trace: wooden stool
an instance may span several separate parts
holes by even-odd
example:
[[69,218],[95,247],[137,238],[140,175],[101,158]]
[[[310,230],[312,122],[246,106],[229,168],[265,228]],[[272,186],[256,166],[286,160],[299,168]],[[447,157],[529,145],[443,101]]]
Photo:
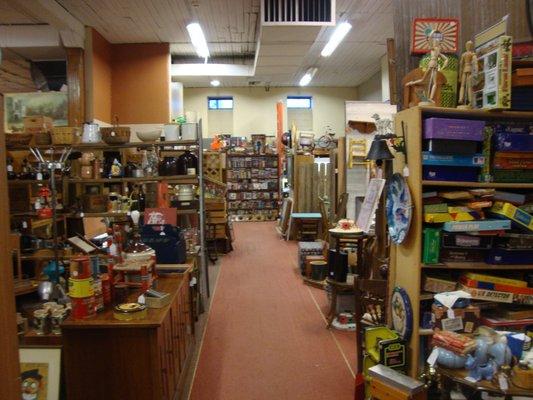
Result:
[[385,400],[423,400],[427,399],[427,390],[421,382],[383,365],[378,364],[368,369],[371,380],[370,387],[370,396],[372,399]]

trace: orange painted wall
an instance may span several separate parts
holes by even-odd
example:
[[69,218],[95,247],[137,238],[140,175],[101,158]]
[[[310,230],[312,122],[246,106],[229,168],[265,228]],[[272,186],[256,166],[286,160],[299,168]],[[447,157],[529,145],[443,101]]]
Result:
[[147,43],[145,44],[120,44],[112,45],[112,86],[111,107],[113,115],[118,115],[120,124],[165,123],[170,121],[170,73],[169,69],[170,59],[169,44],[163,43]]
[[92,71],[86,71],[92,74],[92,102],[93,118],[110,123],[112,120],[112,68],[111,64],[112,60],[112,45],[94,29],[92,29]]

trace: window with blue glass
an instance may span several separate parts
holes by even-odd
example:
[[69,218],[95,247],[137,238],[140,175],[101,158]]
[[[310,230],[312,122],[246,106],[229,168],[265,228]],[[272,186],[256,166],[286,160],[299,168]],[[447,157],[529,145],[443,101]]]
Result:
[[208,109],[211,110],[229,110],[233,109],[233,97],[229,96],[224,96],[226,97],[208,97]]
[[287,103],[286,101],[287,108],[308,109],[312,109],[312,96],[288,96],[287,99]]

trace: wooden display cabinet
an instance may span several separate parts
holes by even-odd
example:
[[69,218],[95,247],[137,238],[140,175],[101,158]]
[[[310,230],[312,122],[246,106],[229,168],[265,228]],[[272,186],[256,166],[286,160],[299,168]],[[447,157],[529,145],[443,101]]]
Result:
[[[422,272],[426,270],[438,271],[477,270],[475,272],[503,270],[513,271],[520,270],[533,270],[533,265],[492,265],[481,262],[460,262],[426,265],[422,264],[423,228],[423,212],[422,195],[423,191],[438,190],[439,187],[446,188],[502,188],[523,191],[533,190],[533,183],[490,183],[470,182],[424,181],[422,173],[422,148],[423,120],[428,117],[473,119],[489,121],[512,121],[533,122],[533,113],[521,112],[490,112],[479,110],[461,110],[446,108],[426,107],[414,107],[397,113],[395,120],[395,131],[397,135],[402,136],[402,125],[405,132],[409,175],[407,179],[413,202],[413,211],[410,229],[405,241],[400,245],[392,245],[391,250],[391,265],[390,278],[394,285],[404,288],[409,296],[413,311],[413,331],[409,344],[409,371],[411,376],[416,377],[423,369],[426,355],[421,351],[425,336],[430,336],[433,332],[419,328],[421,321],[420,315],[421,301],[432,299],[432,295],[422,292],[421,288]],[[397,152],[394,162],[394,172],[402,173],[405,163],[405,157]]]
[[68,399],[101,400],[141,399],[146,400],[172,400],[179,397],[183,389],[188,367],[194,346],[193,323],[193,301],[190,291],[190,269],[179,276],[159,278],[157,282],[157,290],[169,293],[172,297],[170,304],[160,309],[148,309],[147,318],[131,321],[119,321],[113,318],[113,310],[109,309],[91,319],[78,321],[69,318],[62,325],[64,358]]

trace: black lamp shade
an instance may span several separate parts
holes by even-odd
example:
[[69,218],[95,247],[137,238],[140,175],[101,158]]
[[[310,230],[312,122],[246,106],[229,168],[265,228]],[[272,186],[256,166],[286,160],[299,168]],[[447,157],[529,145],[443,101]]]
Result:
[[390,151],[386,139],[380,139],[377,135],[372,142],[370,149],[366,157],[366,160],[374,160],[372,161],[381,160],[389,160],[394,158],[394,155]]

